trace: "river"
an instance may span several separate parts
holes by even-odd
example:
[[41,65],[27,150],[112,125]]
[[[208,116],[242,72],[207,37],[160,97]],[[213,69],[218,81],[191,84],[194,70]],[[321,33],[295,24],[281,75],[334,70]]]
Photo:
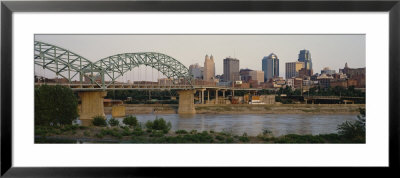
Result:
[[[256,136],[261,133],[266,129],[272,132],[274,136],[277,136],[289,134],[299,134],[303,135],[307,134],[316,135],[320,134],[337,133],[337,126],[346,121],[353,121],[357,119],[357,115],[335,115],[331,114],[327,115],[291,114],[248,114],[244,115],[222,114],[198,114],[191,116],[181,116],[177,114],[161,114],[157,115],[151,114],[139,114],[134,116],[136,116],[139,122],[144,123],[149,120],[154,120],[156,117],[163,118],[167,121],[171,122],[172,127],[171,131],[180,130],[196,130],[199,132],[212,130],[218,132],[227,131],[239,136],[245,133],[250,136]],[[107,119],[111,119],[111,115],[107,115]],[[122,118],[117,118],[121,122],[122,124]]]

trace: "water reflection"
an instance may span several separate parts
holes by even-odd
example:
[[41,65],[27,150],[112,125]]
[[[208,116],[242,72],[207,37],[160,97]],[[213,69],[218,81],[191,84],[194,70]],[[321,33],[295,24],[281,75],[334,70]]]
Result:
[[[154,120],[156,117],[163,118],[167,121],[170,121],[172,126],[171,131],[180,130],[196,130],[200,132],[213,130],[218,132],[227,131],[237,135],[242,135],[245,131],[248,135],[255,136],[261,133],[266,129],[272,132],[276,136],[288,134],[310,134],[315,135],[319,134],[336,133],[337,125],[349,120],[348,121],[356,120],[356,115],[318,115],[296,114],[258,114],[236,115],[230,115],[226,114],[222,115],[208,114],[198,114],[189,116],[187,115],[183,116],[176,114],[160,114],[156,115],[150,114],[140,114],[136,116],[138,121],[144,123],[149,120]],[[115,118],[119,120],[122,125],[122,118]],[[107,119],[111,119],[111,115],[107,115]]]

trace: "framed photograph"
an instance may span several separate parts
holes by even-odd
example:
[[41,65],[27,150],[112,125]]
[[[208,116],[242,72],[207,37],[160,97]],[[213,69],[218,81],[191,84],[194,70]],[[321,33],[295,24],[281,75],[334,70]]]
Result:
[[148,1],[2,1],[1,9],[1,174],[5,176],[66,176],[83,177],[104,176],[108,177],[133,176],[164,176],[177,170],[166,168],[229,167],[290,168],[301,167],[335,167],[380,168],[386,170],[398,167],[399,160],[398,113],[399,90],[398,85],[399,57],[400,1]]

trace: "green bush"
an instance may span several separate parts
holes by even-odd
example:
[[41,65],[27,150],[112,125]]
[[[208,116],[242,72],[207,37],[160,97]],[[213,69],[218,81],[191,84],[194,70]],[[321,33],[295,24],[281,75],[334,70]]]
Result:
[[191,129],[190,134],[197,134],[197,130],[192,130]]
[[223,136],[217,135],[215,138],[220,141],[224,140],[225,138]]
[[187,134],[189,133],[185,130],[176,130],[175,133],[178,134]]
[[103,138],[105,136],[101,133],[98,133],[94,135],[98,138]]
[[164,132],[161,130],[153,130],[151,134],[150,133],[150,137],[160,137],[164,136]]
[[125,117],[123,120],[123,123],[126,125],[133,127],[137,125],[138,123],[137,118],[134,116],[127,116],[129,117]]
[[348,140],[354,142],[361,143],[365,142],[366,132],[366,128],[365,109],[364,109],[359,108],[360,115],[356,116],[358,117],[356,121],[346,121],[338,126],[337,130],[339,135]]
[[272,131],[271,131],[267,129],[263,129],[263,135],[268,135],[272,134]]
[[147,121],[145,125],[148,130],[154,130],[163,131],[164,133],[168,133],[171,128],[171,124],[169,121],[168,123],[162,118],[157,118],[153,121]]
[[104,135],[108,135],[119,138],[120,139],[121,139],[123,135],[120,133],[119,134],[119,130],[116,128],[112,129],[101,129],[101,130],[100,134]]
[[226,143],[233,143],[234,142],[233,138],[229,137],[228,136],[225,140]]
[[122,135],[125,136],[129,136],[131,133],[129,129],[130,128],[124,128],[122,132]]
[[103,117],[105,116],[97,116],[93,117],[93,118],[92,122],[94,126],[107,126],[107,123],[105,118]]
[[248,137],[246,132],[244,133],[243,134],[240,138],[239,136],[239,140],[242,142],[249,142],[250,140]]
[[87,131],[84,131],[84,136],[85,136],[89,137],[90,135],[91,134]]
[[111,118],[108,122],[109,125],[112,126],[118,126],[119,125],[119,121],[117,119]]
[[141,130],[135,130],[131,133],[136,136],[140,136],[144,134],[145,133]]

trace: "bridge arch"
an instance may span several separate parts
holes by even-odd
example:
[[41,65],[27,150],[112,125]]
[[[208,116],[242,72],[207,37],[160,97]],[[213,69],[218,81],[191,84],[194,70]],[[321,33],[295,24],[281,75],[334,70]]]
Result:
[[94,63],[97,67],[98,66],[103,69],[104,74],[111,78],[114,82],[118,78],[122,76],[129,71],[133,69],[142,65],[148,66],[153,68],[160,72],[168,78],[174,82],[181,79],[186,83],[184,84],[192,85],[192,81],[193,79],[189,72],[189,69],[180,62],[172,57],[165,54],[154,52],[140,52],[138,53],[126,53],[118,54],[104,58]]
[[[34,41],[34,64],[54,72],[57,76],[59,75],[66,79],[71,83],[73,78],[78,75],[80,83],[82,83],[84,77],[90,79],[91,83],[96,84],[101,88],[105,89],[110,85],[114,83],[116,79],[122,76],[127,72],[132,70],[132,69],[141,65],[149,66],[157,70],[174,82],[177,80],[182,80],[188,85],[193,86],[192,82],[193,78],[190,74],[188,68],[180,62],[172,57],[165,54],[154,52],[126,53],[113,55],[94,62],[92,62],[81,56],[66,49],[51,44],[38,41]],[[105,82],[105,76],[108,76],[112,81],[108,83]],[[97,80],[100,75],[101,81]]]

